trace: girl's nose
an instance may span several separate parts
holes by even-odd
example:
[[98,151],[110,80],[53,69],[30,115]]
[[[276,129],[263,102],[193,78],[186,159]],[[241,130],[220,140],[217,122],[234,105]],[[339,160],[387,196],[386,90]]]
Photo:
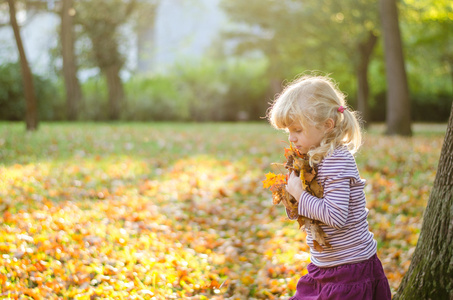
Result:
[[294,135],[290,134],[289,135],[289,141],[292,142],[296,142],[297,140],[297,139]]

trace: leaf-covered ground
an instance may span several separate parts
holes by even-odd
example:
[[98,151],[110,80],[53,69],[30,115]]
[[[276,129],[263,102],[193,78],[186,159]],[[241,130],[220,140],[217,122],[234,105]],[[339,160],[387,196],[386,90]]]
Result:
[[[0,123],[0,299],[285,299],[294,294],[298,278],[305,273],[310,259],[304,233],[297,229],[297,223],[287,220],[282,206],[273,206],[270,192],[262,188],[263,175],[272,170],[271,162],[282,161],[286,136],[264,124],[70,124],[66,123],[42,124],[37,133],[24,133],[24,124]],[[435,175],[445,129],[445,125],[429,126],[415,126],[416,134],[411,138],[386,137],[379,134],[383,127],[375,127],[365,137],[365,143],[357,157],[361,176],[367,180],[366,187],[370,227],[378,241],[378,252],[394,293],[408,267],[418,238],[423,214]]]

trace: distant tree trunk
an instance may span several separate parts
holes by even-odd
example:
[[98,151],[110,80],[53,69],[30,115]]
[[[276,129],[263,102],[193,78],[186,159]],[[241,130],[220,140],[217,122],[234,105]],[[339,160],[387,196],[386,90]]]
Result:
[[123,83],[120,76],[120,71],[124,62],[124,61],[118,49],[118,45],[112,32],[111,34],[106,34],[101,38],[95,35],[91,36],[90,37],[92,43],[96,61],[103,75],[105,76],[108,90],[108,99],[109,111],[108,116],[109,120],[119,120],[121,108],[124,103],[124,99],[125,97]]
[[119,120],[120,114],[121,106],[124,100],[125,95],[122,81],[119,75],[120,70],[122,66],[115,65],[111,65],[102,69],[103,72],[106,77],[107,85],[108,89],[109,109],[109,120]]
[[61,39],[62,47],[63,67],[63,71],[66,90],[67,112],[67,118],[70,120],[77,120],[82,94],[80,84],[77,75],[77,70],[76,57],[74,51],[75,38],[74,37],[73,20],[75,12],[73,5],[73,0],[62,0],[61,23]]
[[369,109],[369,92],[368,69],[371,55],[374,48],[376,44],[378,38],[373,32],[369,32],[368,39],[362,43],[358,45],[359,62],[357,66],[357,72],[358,88],[357,93],[358,107],[358,111],[361,111],[363,121],[365,121],[365,126],[368,127],[371,121],[371,117]]
[[124,99],[125,97],[123,83],[120,76],[120,71],[124,63],[124,59],[120,53],[118,43],[115,36],[115,28],[112,27],[112,31],[106,31],[101,21],[96,20],[95,27],[102,28],[102,30],[94,31],[90,36],[96,62],[106,79],[108,94],[108,104],[109,108],[108,116],[109,120],[119,120],[121,108],[124,103]]
[[386,110],[387,129],[386,134],[391,135],[395,134],[409,136],[412,134],[411,123],[409,93],[403,55],[401,38],[398,20],[398,14],[396,0],[380,0],[380,12],[383,31],[387,81],[387,112]]
[[442,149],[436,176],[434,183],[424,215],[422,227],[419,239],[408,272],[406,273],[394,299],[426,299],[441,300],[453,299],[453,168],[453,104],[452,106],[448,126]]
[[26,56],[21,37],[19,27],[16,18],[15,0],[8,0],[9,9],[10,15],[10,22],[13,29],[14,34],[19,53],[20,58],[21,70],[23,81],[23,85],[26,102],[26,113],[25,117],[26,125],[26,129],[29,131],[35,131],[38,127],[38,121],[37,100],[35,94],[33,82],[33,78]]

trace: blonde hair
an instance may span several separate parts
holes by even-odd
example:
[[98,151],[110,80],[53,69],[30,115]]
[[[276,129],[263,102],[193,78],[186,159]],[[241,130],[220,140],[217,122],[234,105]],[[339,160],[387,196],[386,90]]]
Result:
[[[278,129],[286,129],[295,123],[299,123],[303,129],[308,125],[314,126],[320,128],[331,118],[334,122],[334,127],[326,133],[320,144],[320,146],[309,150],[308,155],[310,160],[310,164],[319,163],[325,157],[331,154],[338,146],[345,145],[353,154],[358,150],[361,145],[361,129],[357,113],[348,108],[344,95],[330,78],[325,76],[303,76],[288,85],[272,104],[268,111],[267,117],[272,126]],[[344,113],[339,112],[340,106],[344,107]]]

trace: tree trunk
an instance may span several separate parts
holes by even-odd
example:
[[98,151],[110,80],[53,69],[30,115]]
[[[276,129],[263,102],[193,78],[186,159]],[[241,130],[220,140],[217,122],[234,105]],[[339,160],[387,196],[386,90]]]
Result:
[[406,273],[394,299],[421,299],[444,300],[453,299],[453,168],[453,104],[452,106],[448,126],[442,149],[436,176],[434,183],[424,215],[422,227],[419,239],[408,272]]
[[61,39],[62,47],[63,71],[66,91],[67,111],[67,118],[70,120],[77,120],[82,94],[80,84],[77,75],[77,70],[76,57],[74,51],[75,43],[73,27],[73,20],[75,12],[73,5],[73,0],[62,0],[61,23]]
[[362,118],[365,123],[365,127],[369,126],[371,122],[371,118],[369,108],[369,101],[368,103],[369,93],[368,70],[371,55],[374,48],[376,44],[378,38],[373,32],[369,32],[368,40],[358,45],[359,58],[359,62],[357,66],[357,72],[358,88],[357,92],[358,108],[362,115]]
[[21,70],[23,80],[23,84],[24,92],[26,103],[26,113],[25,117],[26,125],[26,129],[29,131],[35,131],[38,127],[38,123],[37,100],[35,94],[33,82],[33,78],[26,56],[21,37],[19,27],[16,18],[15,0],[8,0],[9,9],[10,15],[10,22],[13,29],[14,34],[19,53],[20,58]]
[[[97,31],[93,30],[92,35],[89,36],[91,40],[96,62],[106,79],[108,94],[108,98],[109,112],[108,116],[109,120],[118,120],[120,117],[120,111],[125,99],[124,88],[120,75],[120,71],[124,63],[124,60],[119,51],[119,47],[115,35],[115,28],[112,28],[110,32],[106,32],[102,30]],[[102,28],[99,24],[94,24],[96,25]]]
[[108,90],[109,114],[109,120],[118,120],[120,116],[121,105],[123,104],[124,98],[124,90],[122,82],[119,73],[121,67],[117,65],[111,65],[103,69],[103,72],[106,77],[107,84]]
[[408,136],[412,134],[411,123],[409,93],[403,55],[401,38],[398,20],[398,13],[396,3],[397,0],[380,0],[380,12],[383,31],[387,81],[387,115],[386,117],[387,129],[386,133],[390,135],[398,134]]

